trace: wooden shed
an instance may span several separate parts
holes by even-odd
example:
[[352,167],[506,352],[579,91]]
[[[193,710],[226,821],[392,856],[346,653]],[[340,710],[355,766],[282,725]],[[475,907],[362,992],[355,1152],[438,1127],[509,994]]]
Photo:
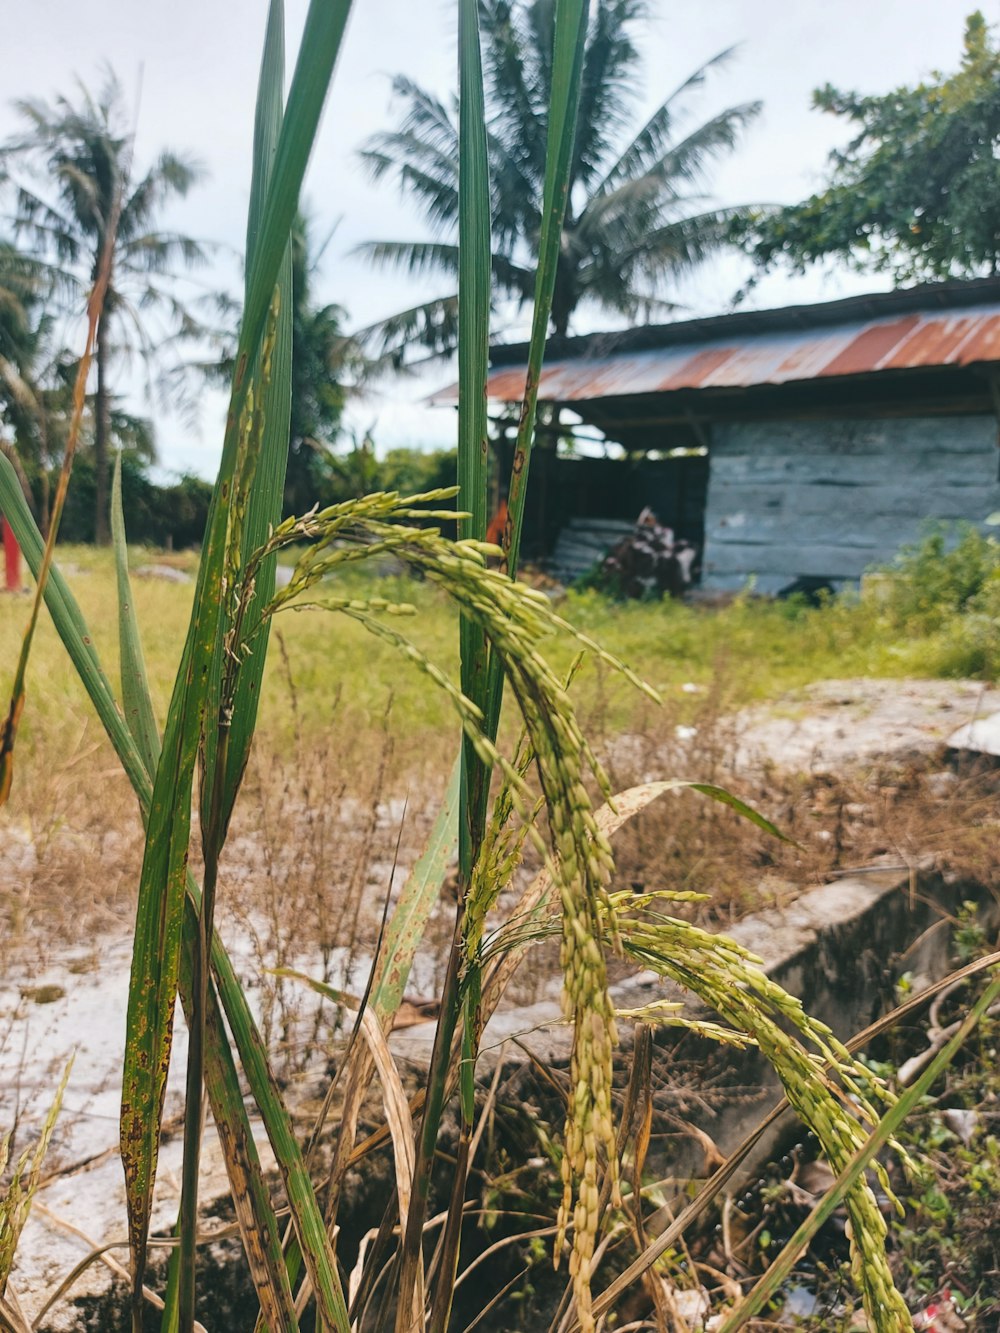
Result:
[[[825,579],[835,584],[858,579],[867,567],[887,561],[931,519],[982,522],[1000,507],[1000,460],[997,419],[1000,402],[1000,279],[935,284],[807,306],[750,312],[559,340],[550,343],[540,389],[541,400],[570,409],[607,439],[624,445],[634,470],[637,458],[682,449],[708,451],[699,482],[687,468],[683,505],[669,501],[673,483],[661,469],[650,501],[667,523],[683,509],[689,539],[703,543],[702,583],[709,588],[737,588],[753,575],[761,592],[776,592],[800,578]],[[523,391],[526,345],[495,347],[488,392],[492,400],[515,404]],[[573,516],[573,500],[568,495],[562,522]],[[562,489],[559,469],[545,483]]]

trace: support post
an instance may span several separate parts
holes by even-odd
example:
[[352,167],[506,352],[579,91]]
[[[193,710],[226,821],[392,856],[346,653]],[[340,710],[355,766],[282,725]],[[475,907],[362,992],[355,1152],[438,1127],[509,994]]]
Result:
[[21,585],[21,554],[12,530],[5,516],[2,520],[2,525],[5,571],[5,587],[8,592],[15,592],[20,591]]

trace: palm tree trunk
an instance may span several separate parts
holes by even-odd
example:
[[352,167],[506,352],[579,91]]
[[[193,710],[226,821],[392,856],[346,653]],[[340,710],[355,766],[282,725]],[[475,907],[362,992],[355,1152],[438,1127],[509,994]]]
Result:
[[40,477],[40,490],[41,496],[39,514],[39,527],[42,537],[47,539],[49,530],[50,518],[50,480],[47,468],[43,465]]
[[110,402],[107,384],[107,360],[108,354],[106,321],[102,314],[98,325],[96,341],[97,382],[95,410],[95,543],[99,546],[107,546],[110,540],[109,527],[108,479],[108,450],[110,430]]

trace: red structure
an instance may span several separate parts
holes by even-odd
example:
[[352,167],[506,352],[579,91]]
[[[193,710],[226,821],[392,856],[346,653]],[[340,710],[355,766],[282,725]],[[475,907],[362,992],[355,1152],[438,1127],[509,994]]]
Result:
[[5,570],[5,587],[7,591],[19,591],[21,586],[20,551],[12,530],[7,520],[3,517],[2,524]]

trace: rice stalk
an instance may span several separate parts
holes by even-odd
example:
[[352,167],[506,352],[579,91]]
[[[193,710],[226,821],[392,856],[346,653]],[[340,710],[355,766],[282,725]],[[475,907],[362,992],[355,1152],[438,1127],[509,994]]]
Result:
[[[858,1063],[825,1025],[807,1015],[799,1002],[765,974],[757,957],[732,940],[656,910],[676,895],[664,892],[636,897],[633,893],[613,894],[611,904],[625,956],[689,991],[722,1018],[729,1027],[689,1019],[674,1009],[662,1015],[667,1021],[729,1045],[750,1042],[758,1047],[778,1075],[791,1107],[816,1136],[835,1171],[844,1170],[866,1140],[865,1126],[880,1125],[879,1102],[893,1110],[896,1101],[884,1084]],[[890,1322],[909,1315],[894,1285],[885,1254],[886,1226],[874,1196],[863,1176],[855,1175],[845,1199],[849,1215],[853,1276],[879,1333],[907,1325]],[[558,933],[557,921],[533,927],[538,939]],[[893,1198],[883,1166],[874,1164],[884,1192]],[[649,1021],[659,1016],[655,1010],[626,1015]],[[501,934],[494,946],[502,954],[505,942]],[[587,1327],[583,1312],[577,1311],[581,1329]]]
[[[212,941],[212,968],[219,996],[243,1070],[259,1110],[280,1170],[296,1233],[312,1283],[326,1309],[335,1308],[337,1285],[336,1263],[328,1245],[321,1212],[261,1036],[225,948],[217,934]],[[44,596],[55,626],[134,789],[144,823],[152,800],[152,782],[101,665],[90,631],[57,565],[53,565]],[[0,454],[0,505],[11,524],[30,569],[37,574],[43,558],[44,544],[8,459]],[[223,1145],[232,1140],[249,1141],[252,1137],[238,1080],[232,1077],[225,1101],[212,1101],[213,1117],[223,1127],[228,1113],[233,1116],[232,1129],[222,1134]],[[185,940],[196,938],[200,889],[188,873],[187,901],[183,927]],[[260,1200],[262,1210],[254,1223],[259,1232],[266,1232],[274,1215],[265,1188],[258,1182],[251,1197]],[[211,1070],[215,1052],[214,1040],[209,1041],[206,1052],[210,1076],[207,1081],[210,1100],[229,1077],[228,1069]],[[239,1187],[239,1172],[227,1158],[234,1189]],[[269,1293],[259,1289],[262,1302],[267,1303]],[[209,1023],[214,1023],[214,1010],[209,1006]]]
[[[133,1326],[140,1333],[142,1281],[177,986],[195,765],[200,755],[208,768],[212,733],[232,726],[223,711],[221,658],[233,581],[241,567],[242,521],[263,444],[269,367],[281,303],[280,286],[299,189],[350,7],[349,0],[328,4],[313,0],[306,18],[301,49],[266,186],[260,179],[263,157],[254,161],[262,209],[249,271],[220,470],[212,502],[189,631],[170,706],[154,784],[140,886],[130,987],[121,1130],[134,1269]],[[215,773],[204,773],[210,816],[205,830],[208,876],[199,909],[199,946],[195,955],[193,1024],[190,1044],[181,1240],[180,1331],[189,1333],[194,1317],[194,1256],[190,1236],[196,1222],[203,1046],[215,868],[225,838],[226,812],[243,768],[227,790],[227,761],[220,754]],[[321,1284],[333,1325],[346,1331],[346,1309],[334,1269],[332,1284]],[[264,61],[260,101],[280,75],[278,61]],[[271,489],[280,486],[280,468],[266,474]],[[289,360],[282,358],[280,377],[290,376]],[[242,717],[238,724],[252,731],[252,718]],[[280,435],[271,434],[271,448],[280,448]],[[267,495],[263,505],[273,510],[274,497]]]
[[[73,1065],[72,1056],[66,1066],[56,1091],[52,1105],[45,1118],[37,1143],[23,1151],[17,1161],[10,1181],[0,1200],[0,1302],[4,1299],[19,1239],[27,1221],[33,1199],[40,1181],[42,1166],[61,1107],[63,1097]],[[0,1175],[5,1171],[9,1155],[9,1134],[0,1139]]]
[[[562,1229],[572,1210],[575,1223],[571,1273],[578,1282],[578,1301],[589,1288],[589,1267],[598,1220],[598,1150],[606,1152],[613,1180],[617,1171],[611,1101],[611,1063],[616,1034],[601,943],[603,928],[599,909],[603,905],[613,935],[613,915],[606,889],[612,863],[610,848],[596,822],[583,779],[586,769],[606,793],[608,780],[579,727],[567,693],[536,647],[543,636],[562,624],[546,600],[487,566],[483,544],[471,541],[447,542],[435,528],[389,527],[386,517],[412,514],[415,497],[377,496],[341,505],[278,528],[270,547],[309,536],[313,544],[294,570],[288,586],[275,595],[270,611],[320,606],[353,618],[397,648],[450,695],[468,742],[485,765],[500,767],[508,783],[508,795],[550,866],[563,908],[564,1007],[575,1029],[572,1060],[573,1097],[567,1117]],[[555,854],[551,854],[536,831],[523,777],[483,733],[483,712],[401,633],[373,616],[371,604],[327,596],[320,603],[301,600],[319,581],[347,563],[389,550],[440,585],[487,636],[491,652],[502,662],[525,722],[546,806]],[[466,1024],[462,1065],[471,1074],[475,1060],[472,1025]],[[413,1301],[401,1286],[401,1319]],[[398,613],[399,607],[384,605],[378,609]]]
[[[306,1247],[307,1261],[332,1293],[333,1263],[323,1248],[325,1241],[321,1217],[291,1125],[246,998],[218,935],[212,941],[213,969],[220,998],[240,1059],[282,1174],[297,1233]],[[94,646],[93,638],[57,566],[53,565],[44,596],[57,630],[135,790],[143,820],[147,818],[152,795],[151,779],[116,701]],[[207,1090],[224,1149],[231,1143],[252,1143],[252,1134],[238,1079],[230,1061],[216,1065],[217,1050],[229,1042],[211,1003],[208,1014],[210,1033],[206,1051]],[[0,457],[0,501],[33,573],[41,567],[44,545],[7,458]],[[249,1198],[258,1204],[252,1230],[263,1236],[276,1225],[267,1189],[262,1177],[253,1180]],[[188,874],[184,942],[195,939],[198,929],[199,888]],[[239,1194],[246,1168],[225,1155],[234,1193]],[[182,999],[189,993],[183,966],[179,977]],[[265,1286],[257,1286],[265,1307],[271,1299]],[[254,1245],[247,1243],[247,1254],[253,1261]],[[254,1272],[255,1281],[265,1281],[261,1273]],[[218,1024],[221,1042],[212,1030]]]

